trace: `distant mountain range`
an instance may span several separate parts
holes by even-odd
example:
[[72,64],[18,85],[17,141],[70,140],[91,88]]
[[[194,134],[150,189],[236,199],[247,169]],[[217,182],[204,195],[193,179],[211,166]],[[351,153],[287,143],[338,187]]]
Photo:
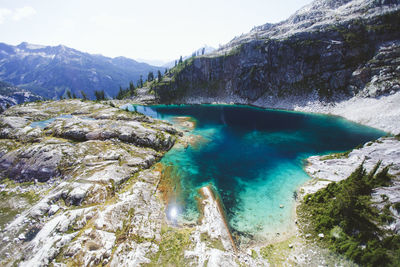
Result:
[[164,70],[164,68],[153,66],[123,57],[110,58],[100,55],[95,55],[82,52],[62,45],[56,46],[47,46],[35,45],[24,42],[16,46],[0,43],[0,80],[10,83],[22,89],[28,90],[36,94],[47,98],[56,99],[66,94],[67,89],[79,96],[82,89],[89,97],[94,98],[94,90],[104,90],[107,96],[113,96],[117,94],[120,86],[127,87],[130,81],[137,82],[142,74],[145,79],[149,71],[157,72],[157,70]]
[[42,100],[43,98],[30,92],[16,87],[4,82],[0,81],[0,113],[7,108],[14,105],[38,100]]

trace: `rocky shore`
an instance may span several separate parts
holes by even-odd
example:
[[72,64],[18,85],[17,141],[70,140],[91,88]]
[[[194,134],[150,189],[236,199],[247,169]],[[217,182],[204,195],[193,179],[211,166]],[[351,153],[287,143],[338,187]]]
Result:
[[[2,180],[1,192],[2,196],[1,211],[1,264],[6,266],[16,264],[35,266],[72,262],[85,265],[118,262],[121,257],[121,249],[127,246],[136,250],[156,250],[155,245],[146,241],[160,239],[161,224],[164,220],[163,208],[156,195],[157,173],[149,169],[165,152],[171,148],[180,134],[171,125],[137,114],[124,111],[106,104],[95,103],[90,101],[71,100],[67,101],[32,103],[12,107],[0,116],[0,168]],[[123,235],[129,235],[129,231],[142,243],[136,243],[132,240],[124,243]],[[145,261],[141,256],[136,261]],[[35,121],[43,121],[36,126]]]

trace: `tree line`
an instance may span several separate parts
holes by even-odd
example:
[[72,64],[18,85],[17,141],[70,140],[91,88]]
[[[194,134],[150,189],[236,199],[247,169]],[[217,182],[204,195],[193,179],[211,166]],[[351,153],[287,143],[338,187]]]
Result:
[[[139,88],[143,88],[146,82],[151,82],[155,81],[159,82],[161,81],[163,76],[160,70],[158,70],[157,73],[157,78],[155,78],[154,72],[150,71],[147,76],[147,80],[144,80],[142,75],[140,75],[138,82],[137,80],[136,88],[133,81],[130,81],[129,86],[124,89],[121,85],[117,94],[114,98],[120,100],[125,98],[137,96],[137,89]],[[88,98],[84,91],[80,89],[80,93],[82,97],[77,97],[75,93],[71,93],[71,91],[67,89],[66,94],[66,99],[71,99],[82,98],[83,100],[87,100]],[[105,90],[95,90],[94,92],[95,100],[97,101],[106,100]],[[165,69],[165,73],[167,73],[169,69]],[[61,95],[60,99],[64,99],[63,95],[62,97]]]

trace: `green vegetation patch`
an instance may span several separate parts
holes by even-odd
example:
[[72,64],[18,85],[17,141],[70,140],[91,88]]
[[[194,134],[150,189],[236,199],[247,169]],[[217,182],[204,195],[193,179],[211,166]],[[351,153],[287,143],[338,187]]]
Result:
[[225,249],[221,240],[219,239],[215,239],[211,238],[208,234],[202,232],[200,237],[202,242],[204,242],[208,245],[206,246],[217,249],[224,251],[225,251]]
[[320,158],[321,161],[325,160],[334,159],[339,159],[348,158],[349,154],[352,150],[348,150],[348,151],[336,153],[331,154],[324,156]]
[[[0,142],[0,154],[3,153],[7,153],[20,147],[21,145],[21,143],[14,140],[8,139],[1,139]],[[0,122],[0,124],[0,129],[2,126]]]
[[151,258],[151,263],[146,266],[185,266],[186,262],[184,256],[184,251],[190,249],[191,244],[190,237],[192,230],[187,228],[179,229],[166,226],[163,226],[161,230],[161,240],[158,244],[159,248],[158,252],[154,254]]
[[0,228],[2,228],[8,223],[14,219],[16,215],[20,213],[27,208],[37,202],[41,198],[32,190],[21,193],[11,192],[4,191],[0,192]]
[[346,179],[337,183],[331,183],[325,188],[313,194],[307,194],[298,209],[299,216],[302,221],[301,225],[305,233],[311,233],[315,238],[320,233],[325,234],[320,243],[327,246],[332,250],[341,254],[359,264],[363,266],[400,266],[400,236],[396,235],[380,226],[388,222],[392,219],[389,210],[389,206],[381,213],[376,207],[372,205],[371,198],[372,189],[382,186],[386,186],[390,184],[391,178],[388,172],[388,167],[383,168],[380,172],[376,172],[380,166],[381,162],[378,162],[371,172],[367,173],[363,166],[360,166]]
[[[289,247],[289,243],[290,244],[296,243],[297,240],[295,236],[292,236],[292,237],[285,240],[281,242],[277,242],[260,248],[259,254],[263,259],[267,259],[269,264],[271,264],[271,266],[287,266],[285,265],[293,266],[297,264],[288,258],[293,248]],[[252,257],[254,258],[254,254],[256,254],[252,252]]]

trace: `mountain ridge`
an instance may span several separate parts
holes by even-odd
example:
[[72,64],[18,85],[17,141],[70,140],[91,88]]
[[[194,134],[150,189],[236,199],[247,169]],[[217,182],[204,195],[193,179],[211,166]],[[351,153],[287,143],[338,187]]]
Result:
[[23,42],[18,45],[14,46],[3,43],[0,43],[0,79],[47,98],[57,99],[62,96],[69,90],[79,96],[82,89],[88,96],[93,98],[95,90],[104,90],[107,95],[112,96],[116,95],[120,86],[127,86],[131,80],[135,82],[142,76],[145,77],[149,71],[155,72],[164,68],[152,66],[145,63],[141,63],[129,58],[121,57],[111,58],[96,54],[94,55],[61,45],[55,46],[46,46],[31,44]]

